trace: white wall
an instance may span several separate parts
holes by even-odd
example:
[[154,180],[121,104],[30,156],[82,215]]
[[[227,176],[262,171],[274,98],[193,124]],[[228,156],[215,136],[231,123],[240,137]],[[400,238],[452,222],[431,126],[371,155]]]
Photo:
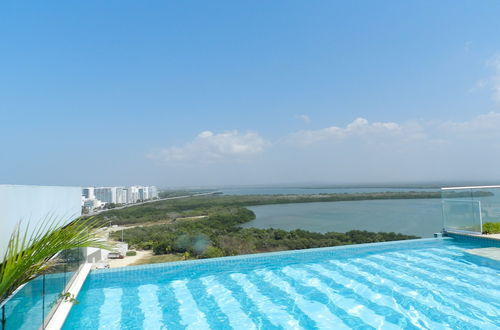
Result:
[[0,185],[0,261],[2,260],[11,234],[18,222],[22,221],[24,227],[28,222],[32,231],[41,222],[49,216],[62,221],[68,222],[81,215],[81,187],[36,186],[10,185]]

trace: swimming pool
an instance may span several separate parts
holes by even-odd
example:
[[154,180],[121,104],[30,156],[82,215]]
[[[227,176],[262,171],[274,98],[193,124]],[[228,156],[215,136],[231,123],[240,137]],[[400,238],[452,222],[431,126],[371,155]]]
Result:
[[470,257],[464,250],[479,247],[476,242],[459,242],[454,239],[448,238],[369,244],[225,258],[94,271],[88,277],[78,297],[80,303],[74,306],[63,329],[323,329],[500,329],[500,269],[496,263],[483,264],[480,257]]

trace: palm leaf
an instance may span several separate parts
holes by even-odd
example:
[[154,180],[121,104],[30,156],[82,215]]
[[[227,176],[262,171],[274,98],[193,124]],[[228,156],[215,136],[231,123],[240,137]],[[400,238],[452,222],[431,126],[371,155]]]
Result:
[[47,268],[49,260],[55,256],[58,252],[75,248],[90,247],[109,249],[113,248],[110,244],[104,241],[97,235],[96,231],[98,224],[93,218],[79,218],[67,225],[63,225],[61,221],[48,217],[29,235],[29,225],[23,228],[21,223],[17,225],[10,238],[5,255],[0,266],[0,302],[8,297],[16,288],[32,279]]

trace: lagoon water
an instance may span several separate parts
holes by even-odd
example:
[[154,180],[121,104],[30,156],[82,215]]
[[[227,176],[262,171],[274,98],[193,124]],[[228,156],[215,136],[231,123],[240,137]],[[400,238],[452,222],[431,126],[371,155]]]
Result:
[[300,229],[323,233],[331,231],[344,232],[351,230],[358,230],[396,232],[423,237],[432,237],[433,233],[441,231],[442,225],[442,208],[440,199],[404,199],[400,200],[379,200],[307,203],[265,205],[248,207],[256,213],[256,219],[243,225],[243,227],[270,228],[278,228],[286,230]]

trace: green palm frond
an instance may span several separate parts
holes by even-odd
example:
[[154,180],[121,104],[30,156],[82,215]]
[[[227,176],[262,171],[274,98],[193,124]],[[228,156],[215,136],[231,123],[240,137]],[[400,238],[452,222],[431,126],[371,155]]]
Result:
[[20,223],[17,225],[10,238],[5,255],[0,265],[0,302],[9,296],[16,288],[32,279],[47,268],[49,260],[59,252],[65,250],[84,247],[93,247],[107,249],[112,249],[111,245],[100,238],[96,233],[98,226],[98,222],[91,218],[79,218],[67,225],[63,225],[61,221],[47,218],[29,235],[29,225],[23,228]]

